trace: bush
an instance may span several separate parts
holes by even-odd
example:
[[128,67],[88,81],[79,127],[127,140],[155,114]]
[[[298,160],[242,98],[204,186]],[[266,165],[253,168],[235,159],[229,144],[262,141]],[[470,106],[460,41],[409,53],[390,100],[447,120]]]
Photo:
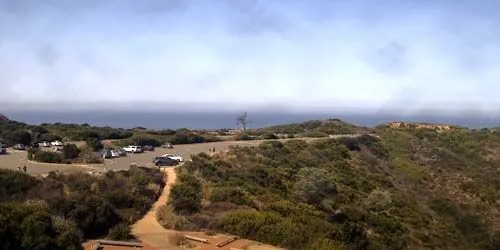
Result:
[[[0,169],[0,249],[81,249],[80,239],[84,238],[101,238],[107,236],[114,239],[125,239],[128,235],[128,226],[127,222],[132,223],[143,216],[157,198],[157,192],[150,187],[158,185],[157,175],[162,175],[158,169],[138,168],[131,171],[120,171],[97,177],[85,173],[69,174],[59,174],[52,172],[45,178],[36,178],[18,171]],[[134,179],[140,171],[147,180],[147,185],[139,184]],[[116,192],[125,190],[129,191],[124,195],[115,197]]]
[[35,160],[33,159],[35,155],[39,150],[40,149],[34,148],[29,148],[27,151],[27,159],[30,160]]
[[75,144],[65,144],[62,149],[62,154],[64,158],[65,159],[74,159],[78,157],[81,151]]
[[122,222],[114,226],[109,230],[108,234],[108,238],[111,240],[127,240],[131,238],[130,235],[130,227],[126,222]]
[[86,142],[89,149],[90,149],[95,152],[102,150],[104,147],[100,139],[101,138],[95,137],[89,137]]
[[39,150],[35,153],[34,158],[34,160],[39,162],[50,163],[61,163],[63,162],[63,158],[61,154],[56,152],[51,152],[40,150]]
[[279,138],[276,134],[272,133],[266,133],[262,135],[261,134],[260,138],[266,140],[270,140],[279,139]]
[[171,203],[175,212],[191,214],[199,211],[201,207],[202,191],[201,182],[193,176],[184,174],[179,177],[180,183],[173,185],[171,190],[169,203]]
[[83,148],[85,149],[82,149],[77,160],[77,162],[85,164],[98,164],[103,163],[103,158],[101,157],[97,154],[93,152],[89,149],[87,148]]
[[131,142],[132,141],[134,142],[130,144],[132,144],[142,146],[149,145],[154,147],[158,147],[161,146],[161,142],[153,138],[142,136],[136,136],[131,138]]
[[15,201],[22,200],[25,196],[28,190],[38,185],[39,183],[35,178],[29,175],[16,171],[8,170],[4,169],[0,169],[0,202]]
[[250,204],[250,202],[245,193],[240,188],[234,187],[222,187],[220,188],[215,188],[212,192],[212,193],[210,197],[210,201],[214,202],[218,202],[222,201],[229,202],[239,205],[245,205]]
[[27,145],[31,145],[32,140],[32,136],[31,135],[28,131],[22,130],[17,130],[3,136],[3,142],[9,146],[12,146],[19,143],[22,144]]

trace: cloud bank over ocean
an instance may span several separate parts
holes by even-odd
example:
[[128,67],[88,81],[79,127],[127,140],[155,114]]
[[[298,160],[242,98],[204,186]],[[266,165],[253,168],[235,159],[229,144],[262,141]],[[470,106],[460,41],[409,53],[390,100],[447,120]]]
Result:
[[379,110],[385,109],[419,110],[436,109],[488,111],[500,108],[497,95],[500,91],[500,33],[494,30],[500,26],[500,17],[495,13],[500,7],[500,1],[409,1],[383,0],[379,1],[285,0],[199,0],[143,1],[121,0],[108,1],[20,0],[2,0],[0,5],[0,102],[15,107],[44,104],[59,108],[94,105],[107,102],[126,104],[150,102],[181,106],[192,102],[194,107],[262,107],[267,104],[304,110],[326,107]]

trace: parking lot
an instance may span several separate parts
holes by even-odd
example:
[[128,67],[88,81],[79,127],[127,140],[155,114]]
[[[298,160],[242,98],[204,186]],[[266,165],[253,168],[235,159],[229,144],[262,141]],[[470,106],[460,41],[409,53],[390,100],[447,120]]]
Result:
[[230,145],[236,145],[245,146],[256,145],[262,141],[222,141],[224,142],[203,143],[197,144],[175,145],[173,149],[157,148],[152,152],[147,152],[136,154],[128,154],[127,156],[110,159],[106,159],[104,164],[90,166],[62,164],[55,164],[32,162],[28,162],[26,159],[26,151],[17,151],[9,149],[7,154],[3,155],[0,155],[0,168],[12,169],[14,170],[26,164],[28,173],[35,174],[45,174],[49,172],[58,170],[64,172],[79,172],[83,171],[87,172],[91,171],[114,170],[119,170],[128,169],[131,164],[135,164],[141,166],[154,167],[152,161],[153,157],[162,155],[167,153],[180,155],[186,160],[190,159],[190,155],[202,152],[209,152],[209,149],[213,149],[214,147],[217,152],[227,150]]

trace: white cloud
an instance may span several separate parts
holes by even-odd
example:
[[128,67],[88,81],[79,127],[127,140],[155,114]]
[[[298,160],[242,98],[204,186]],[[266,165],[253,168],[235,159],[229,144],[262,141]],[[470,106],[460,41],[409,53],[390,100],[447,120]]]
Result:
[[52,5],[39,6],[30,1],[20,0],[21,4],[5,5],[0,15],[0,23],[10,23],[0,27],[0,101],[21,104],[28,102],[52,102],[56,100],[79,103],[112,102],[137,102],[146,101],[172,103],[196,102],[201,104],[230,103],[234,105],[276,103],[298,107],[328,106],[417,109],[436,105],[440,108],[498,108],[496,94],[500,93],[499,74],[500,39],[493,30],[500,24],[500,19],[492,14],[499,4],[485,1],[446,1],[441,3],[402,1],[349,1],[330,3],[326,1],[298,1],[294,4],[282,1],[241,1],[248,3],[237,9],[234,1],[180,1],[174,8],[159,1],[146,1],[142,4],[132,1],[119,1],[105,5],[92,1],[73,6],[54,0]]

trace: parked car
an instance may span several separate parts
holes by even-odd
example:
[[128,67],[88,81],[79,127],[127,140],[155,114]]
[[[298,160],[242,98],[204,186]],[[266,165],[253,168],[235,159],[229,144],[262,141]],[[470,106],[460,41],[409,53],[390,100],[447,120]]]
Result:
[[145,151],[153,151],[155,150],[154,146],[148,145],[144,145],[143,147],[142,145],[142,150]]
[[166,155],[162,155],[162,157],[170,158],[178,161],[179,162],[183,162],[183,157],[182,157],[178,155],[170,154],[164,154]]
[[50,143],[52,144],[50,145],[55,146],[63,146],[63,143],[60,141],[57,140]]
[[0,142],[0,154],[6,154],[7,152],[6,151],[6,147],[2,144]]
[[18,150],[25,150],[26,148],[27,147],[23,144],[17,144],[13,146],[13,149]]
[[115,149],[119,152],[119,156],[126,156],[127,155],[126,151],[120,148],[121,149]]
[[100,151],[100,154],[102,158],[107,159],[111,158],[112,156],[111,150],[104,149]]
[[120,157],[121,155],[119,150],[113,150],[109,151],[111,152],[111,157]]
[[128,153],[141,153],[142,151],[142,147],[140,146],[129,145],[129,146],[123,148],[124,151]]
[[62,152],[63,146],[54,146],[53,149],[55,152]]
[[51,145],[51,144],[45,141],[38,143],[39,147],[50,147]]
[[163,148],[172,149],[173,147],[174,146],[170,143],[166,143],[160,146]]
[[164,157],[158,157],[154,162],[156,166],[160,167],[163,166],[174,166],[178,164],[178,161],[170,158]]

